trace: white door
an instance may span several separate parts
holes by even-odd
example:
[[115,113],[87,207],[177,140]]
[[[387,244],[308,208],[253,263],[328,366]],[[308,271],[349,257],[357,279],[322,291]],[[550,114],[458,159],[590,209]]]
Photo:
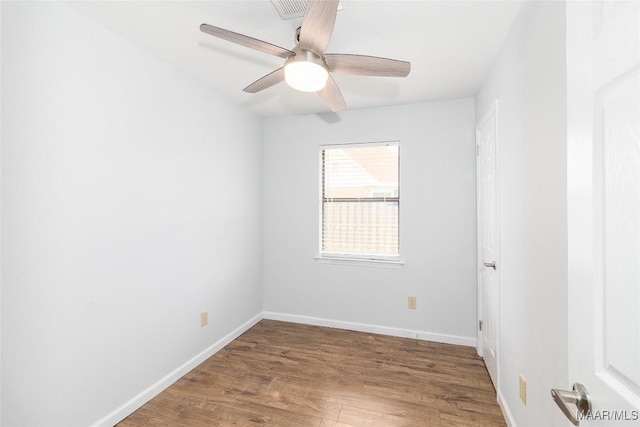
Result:
[[479,273],[478,277],[479,317],[481,322],[479,330],[479,348],[494,386],[497,387],[498,310],[499,294],[498,251],[497,188],[496,170],[497,136],[497,107],[495,103],[490,110],[478,124],[477,133],[477,163],[478,177],[477,181],[478,205],[478,255]]
[[640,268],[640,62],[639,1],[571,2],[567,3],[568,215],[569,378],[571,383],[582,383],[590,395],[591,413],[577,415],[575,401],[567,405],[582,426],[640,425]]

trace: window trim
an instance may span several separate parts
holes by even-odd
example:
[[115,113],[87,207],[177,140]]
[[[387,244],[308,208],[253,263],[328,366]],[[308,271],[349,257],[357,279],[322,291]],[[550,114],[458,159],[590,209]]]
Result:
[[406,262],[398,256],[384,258],[380,257],[372,258],[359,257],[348,254],[317,254],[314,258],[318,263],[327,264],[370,267],[389,268],[401,268]]
[[[390,268],[401,268],[405,263],[400,254],[400,210],[398,214],[398,255],[370,254],[363,254],[332,252],[325,252],[322,247],[323,217],[323,162],[322,151],[328,148],[332,149],[339,148],[352,148],[355,146],[383,146],[396,145],[400,151],[400,139],[390,140],[367,142],[341,143],[331,144],[323,144],[319,146],[318,157],[319,167],[318,192],[319,196],[318,211],[318,253],[314,258],[318,263],[342,265],[375,267]],[[380,197],[379,200],[393,201],[398,202],[398,208],[400,209],[399,199],[400,199],[400,158],[398,158],[398,196],[388,197]]]

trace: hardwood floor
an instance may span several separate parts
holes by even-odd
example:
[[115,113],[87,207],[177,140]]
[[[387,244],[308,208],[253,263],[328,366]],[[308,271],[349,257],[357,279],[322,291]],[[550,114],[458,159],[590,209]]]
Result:
[[120,423],[118,427],[141,426],[253,426],[258,425],[284,427],[411,426],[506,426],[485,367],[473,348],[327,328],[266,320],[262,321],[193,370]]

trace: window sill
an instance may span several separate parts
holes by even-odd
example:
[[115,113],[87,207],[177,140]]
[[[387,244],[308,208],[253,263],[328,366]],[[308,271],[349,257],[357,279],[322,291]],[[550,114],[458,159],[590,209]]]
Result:
[[362,258],[343,256],[319,255],[314,258],[318,263],[340,265],[342,265],[372,267],[383,268],[400,268],[406,263],[400,259]]

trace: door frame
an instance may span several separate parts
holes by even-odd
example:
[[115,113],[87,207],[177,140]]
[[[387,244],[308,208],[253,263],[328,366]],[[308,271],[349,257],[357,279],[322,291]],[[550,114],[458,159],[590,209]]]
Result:
[[495,272],[497,281],[496,311],[494,320],[496,329],[495,339],[496,373],[495,393],[499,394],[500,371],[500,326],[501,252],[500,213],[501,209],[500,184],[500,135],[499,102],[496,98],[491,104],[476,124],[476,217],[477,221],[476,228],[476,255],[477,259],[476,268],[477,296],[477,317],[476,330],[477,334],[476,347],[478,355],[482,358],[483,348],[482,332],[479,327],[479,322],[483,320],[484,292],[481,269],[485,268],[483,264],[481,242],[481,220],[482,216],[480,198],[480,180],[481,174],[479,150],[479,129],[494,115],[496,129],[494,142],[495,164],[495,184],[496,210],[495,214],[497,247],[495,260],[498,267]]

